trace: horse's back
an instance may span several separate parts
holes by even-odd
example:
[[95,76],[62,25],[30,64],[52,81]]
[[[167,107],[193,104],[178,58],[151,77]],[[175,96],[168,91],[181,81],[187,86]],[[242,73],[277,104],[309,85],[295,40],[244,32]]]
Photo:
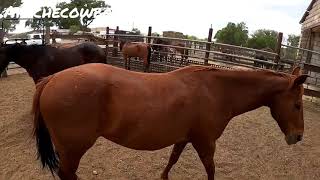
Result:
[[127,43],[123,46],[122,51],[122,52],[124,55],[133,56],[137,56],[142,58],[143,57],[147,57],[149,52],[148,49],[149,48],[150,48],[148,44],[142,42],[138,42],[136,43]]
[[76,49],[78,51],[80,51],[85,58],[87,62],[85,63],[105,63],[106,61],[106,56],[105,52],[102,48],[95,44],[91,42],[85,42],[73,48]]

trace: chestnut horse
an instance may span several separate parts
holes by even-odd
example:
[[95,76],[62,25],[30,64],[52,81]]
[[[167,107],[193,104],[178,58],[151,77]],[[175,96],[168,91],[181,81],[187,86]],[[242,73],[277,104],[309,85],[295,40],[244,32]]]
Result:
[[89,42],[78,44],[69,44],[65,45],[63,44],[54,46],[48,45],[25,45],[17,44],[7,45],[0,48],[0,75],[5,69],[8,65],[10,61],[12,61],[24,68],[32,78],[35,83],[41,78],[71,67],[88,63],[106,63],[106,56],[104,50],[96,44]]
[[214,179],[215,168],[213,159],[216,140],[220,137],[230,120],[236,116],[263,106],[270,107],[272,117],[276,120],[285,137],[286,142],[290,145],[302,140],[304,130],[303,107],[303,84],[309,75],[301,75],[300,68],[295,68],[292,74],[279,73],[266,70],[226,70],[200,66],[189,66],[163,74],[134,72],[104,64],[94,63],[70,68],[45,78],[37,86],[33,101],[34,123],[34,132],[37,143],[38,153],[44,167],[48,166],[53,174],[57,173],[62,180],[77,180],[76,172],[81,158],[94,144],[98,137],[103,137],[125,147],[137,150],[158,150],[174,144],[173,150],[168,163],[162,174],[162,179],[167,179],[169,171],[177,161],[187,143],[191,143],[197,152],[206,170],[209,180]]
[[151,48],[148,44],[141,42],[132,43],[130,42],[121,41],[120,44],[120,49],[122,52],[124,60],[125,68],[129,70],[130,70],[130,61],[131,57],[137,57],[142,59],[144,64],[144,72],[148,72],[146,71],[149,70],[151,54]]

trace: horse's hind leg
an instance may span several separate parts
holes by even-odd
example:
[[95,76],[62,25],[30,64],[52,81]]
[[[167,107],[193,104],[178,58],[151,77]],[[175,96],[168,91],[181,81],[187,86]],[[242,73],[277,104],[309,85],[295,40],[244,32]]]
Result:
[[207,173],[208,179],[209,180],[214,180],[215,168],[214,162],[213,159],[215,148],[215,143],[213,142],[205,142],[201,140],[200,142],[192,142],[193,147],[194,147],[198,154],[204,166]]
[[171,153],[169,161],[166,167],[162,173],[161,176],[162,179],[168,179],[168,174],[171,169],[173,166],[178,160],[181,154],[187,143],[188,142],[183,142],[175,144]]
[[80,160],[83,154],[69,153],[59,153],[60,166],[59,168],[58,175],[61,180],[77,180],[78,178],[76,174],[76,172],[78,168]]
[[62,149],[57,149],[57,151],[59,155],[59,161],[60,159],[58,175],[59,176],[61,180],[77,180],[78,178],[76,174],[80,161],[82,157],[86,152],[94,143],[96,141],[90,140],[86,141],[86,143],[82,142],[83,143],[75,143],[77,142],[71,143],[74,145],[72,146],[65,147]]

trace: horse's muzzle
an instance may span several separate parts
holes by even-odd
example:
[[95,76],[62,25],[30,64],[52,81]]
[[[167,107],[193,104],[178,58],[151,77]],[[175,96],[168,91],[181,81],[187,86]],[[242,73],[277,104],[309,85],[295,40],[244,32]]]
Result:
[[286,141],[288,145],[296,144],[297,142],[302,141],[302,139],[303,135],[287,135],[285,138]]

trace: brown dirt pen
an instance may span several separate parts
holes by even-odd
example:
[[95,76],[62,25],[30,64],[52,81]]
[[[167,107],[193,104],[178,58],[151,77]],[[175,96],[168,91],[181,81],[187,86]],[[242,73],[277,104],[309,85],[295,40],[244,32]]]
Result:
[[[235,118],[227,127],[222,136],[217,142],[217,150],[215,155],[216,171],[216,178],[224,180],[239,179],[289,179],[302,179],[315,180],[320,179],[320,121],[319,117],[320,113],[319,106],[306,101],[304,106],[305,118],[305,134],[302,142],[292,146],[287,145],[276,123],[271,117],[268,108],[261,108]],[[35,87],[31,79],[24,73],[11,75],[7,78],[0,79],[0,176],[0,180],[32,180],[53,179],[49,171],[43,171],[36,156],[35,142],[32,137],[32,122],[30,113],[33,94]],[[152,152],[145,152],[132,150],[122,147],[104,139],[99,139],[93,148],[82,158],[78,172],[81,179],[158,179],[169,158],[171,147]],[[206,173],[193,147],[189,144],[170,174],[170,179],[206,179]],[[97,171],[97,175],[93,175],[93,171]]]

